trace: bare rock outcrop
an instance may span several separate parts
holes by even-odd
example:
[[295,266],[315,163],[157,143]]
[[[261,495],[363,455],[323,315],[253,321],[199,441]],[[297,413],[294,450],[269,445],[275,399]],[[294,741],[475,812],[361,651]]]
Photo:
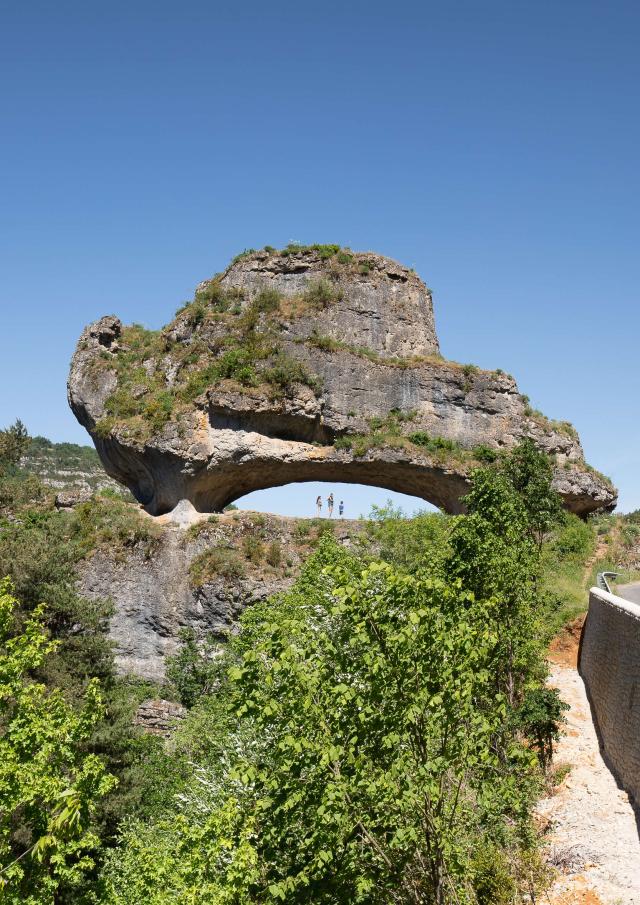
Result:
[[324,531],[330,529],[340,544],[350,546],[365,527],[361,521],[316,522],[243,511],[205,518],[188,529],[178,527],[166,517],[156,520],[152,549],[140,543],[117,550],[102,547],[78,565],[79,589],[83,596],[93,599],[111,599],[114,609],[109,629],[118,672],[158,681],[164,678],[166,657],[178,652],[180,631],[188,627],[199,639],[210,637],[223,645],[229,633],[236,630],[238,619],[243,610],[287,589],[293,582]]
[[139,726],[145,733],[162,737],[166,739],[170,738],[180,723],[186,717],[187,709],[178,703],[162,699],[149,699],[140,704],[134,716],[134,725]]
[[457,364],[440,358],[430,291],[413,271],[374,253],[358,254],[329,246],[246,253],[221,274],[199,285],[194,298],[163,331],[153,332],[125,326],[114,316],[104,317],[84,330],[73,358],[69,380],[69,399],[73,411],[92,436],[107,473],[127,486],[152,515],[167,512],[186,499],[200,512],[215,512],[249,491],[296,481],[324,480],[366,483],[419,496],[450,512],[459,512],[472,467],[529,436],[556,460],[556,485],[569,509],[579,514],[615,506],[616,493],[610,482],[586,465],[577,433],[565,422],[552,422],[531,409],[510,375]]

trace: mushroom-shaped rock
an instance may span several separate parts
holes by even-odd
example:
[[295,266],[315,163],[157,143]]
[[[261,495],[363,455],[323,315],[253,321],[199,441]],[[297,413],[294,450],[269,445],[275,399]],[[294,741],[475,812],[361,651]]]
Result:
[[609,481],[586,465],[577,434],[567,422],[552,422],[530,409],[510,376],[444,360],[439,353],[430,291],[413,271],[375,253],[355,253],[329,245],[247,253],[237,258],[225,272],[199,285],[194,297],[161,332],[125,325],[110,315],[84,329],[71,364],[68,398],[75,415],[91,434],[107,472],[127,486],[151,514],[162,514],[186,499],[198,512],[216,511],[250,491],[297,481],[326,480],[371,484],[421,497],[449,512],[460,512],[472,468],[529,436],[556,461],[555,483],[568,509],[579,514],[615,507],[616,492]]

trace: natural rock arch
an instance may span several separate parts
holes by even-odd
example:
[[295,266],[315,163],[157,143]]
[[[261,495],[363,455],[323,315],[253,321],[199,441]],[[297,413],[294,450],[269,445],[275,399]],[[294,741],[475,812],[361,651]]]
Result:
[[69,397],[74,413],[91,434],[108,473],[128,486],[152,515],[167,512],[185,498],[200,511],[216,511],[250,491],[298,481],[326,480],[370,484],[417,496],[449,512],[459,512],[471,469],[482,459],[529,436],[556,460],[555,483],[568,508],[579,514],[615,505],[616,493],[608,481],[585,465],[579,439],[569,424],[552,422],[531,410],[510,375],[452,363],[440,358],[429,291],[413,272],[381,256],[319,247],[280,253],[271,250],[242,256],[222,274],[198,287],[195,298],[164,330],[156,333],[122,325],[116,317],[103,318],[83,331],[70,368]]

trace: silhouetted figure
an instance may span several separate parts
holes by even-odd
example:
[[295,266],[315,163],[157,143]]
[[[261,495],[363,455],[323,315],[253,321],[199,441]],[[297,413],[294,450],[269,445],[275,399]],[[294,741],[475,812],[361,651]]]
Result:
[[342,520],[343,517],[344,509],[344,502],[341,500],[339,504],[339,516]]

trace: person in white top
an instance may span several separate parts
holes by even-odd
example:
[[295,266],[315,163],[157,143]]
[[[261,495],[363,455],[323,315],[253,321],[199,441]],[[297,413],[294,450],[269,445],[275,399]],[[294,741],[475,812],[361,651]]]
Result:
[[317,517],[320,517],[322,508],[322,498],[319,494],[316,500],[317,513]]

